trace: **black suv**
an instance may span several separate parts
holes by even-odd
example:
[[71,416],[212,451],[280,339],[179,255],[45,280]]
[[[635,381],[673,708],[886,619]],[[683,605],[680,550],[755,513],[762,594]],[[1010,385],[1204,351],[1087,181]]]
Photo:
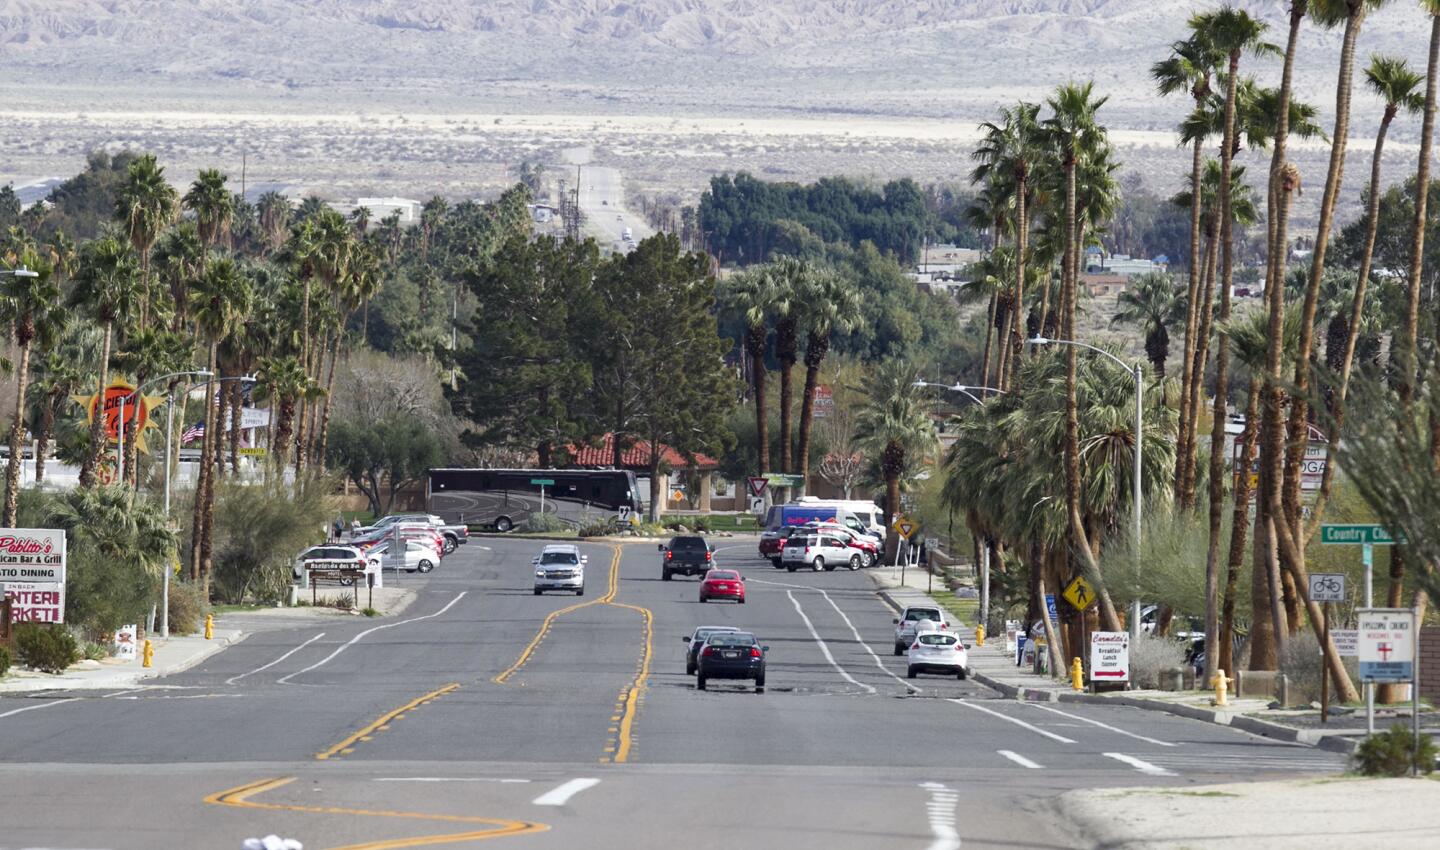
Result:
[[674,574],[691,575],[702,577],[715,566],[713,549],[705,538],[698,536],[675,536],[666,544],[659,544],[658,549],[663,553],[662,570],[662,579],[669,582]]

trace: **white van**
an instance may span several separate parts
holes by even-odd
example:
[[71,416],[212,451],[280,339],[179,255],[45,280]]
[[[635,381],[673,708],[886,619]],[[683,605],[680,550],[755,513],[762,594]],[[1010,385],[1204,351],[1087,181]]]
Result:
[[823,500],[813,497],[805,496],[796,500],[798,504],[807,505],[811,504],[844,508],[849,512],[873,535],[884,539],[887,531],[884,524],[884,513],[875,502],[862,500]]

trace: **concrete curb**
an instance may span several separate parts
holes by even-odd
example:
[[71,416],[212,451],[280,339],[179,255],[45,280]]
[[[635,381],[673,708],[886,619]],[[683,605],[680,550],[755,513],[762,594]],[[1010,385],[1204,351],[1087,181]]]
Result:
[[138,685],[150,679],[179,674],[194,667],[223,650],[246,639],[250,633],[235,630],[218,631],[210,642],[193,655],[169,664],[158,665],[147,669],[142,667],[115,669],[104,677],[68,678],[66,673],[51,677],[31,677],[7,681],[0,685],[0,695],[17,694],[59,690],[96,690],[121,689]]

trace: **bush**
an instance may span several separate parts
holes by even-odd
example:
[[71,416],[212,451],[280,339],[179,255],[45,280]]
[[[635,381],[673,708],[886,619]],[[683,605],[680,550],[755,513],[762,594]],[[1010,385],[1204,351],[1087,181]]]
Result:
[[4,647],[0,645],[0,677],[5,676],[9,669],[12,663],[9,651]]
[[97,642],[89,641],[85,641],[81,648],[81,653],[86,660],[100,661],[109,657],[111,653],[109,648]]
[[525,524],[525,531],[532,533],[548,533],[561,531],[567,528],[563,521],[551,514],[543,514],[538,513],[530,515]]
[[371,618],[379,616],[380,612],[375,608],[367,606],[361,610],[361,614],[367,617]]
[[1169,638],[1157,638],[1143,635],[1130,641],[1130,653],[1131,677],[1137,688],[1158,688],[1161,672],[1185,666],[1185,643]]
[[683,526],[694,532],[708,532],[711,524],[706,517],[697,515],[677,515],[663,517],[661,523],[664,529],[673,531],[679,527]]
[[209,605],[203,595],[200,585],[192,583],[172,580],[169,592],[169,626],[172,634],[186,635],[198,632]]
[[216,484],[212,593],[217,601],[236,604],[252,601],[264,604],[274,604],[288,597],[293,559],[297,553],[319,541],[319,529],[335,517],[335,505],[330,493],[329,482],[320,482],[300,487],[293,493],[262,486],[227,481]]
[[80,657],[76,640],[63,625],[26,623],[17,626],[15,630],[15,644],[20,661],[29,668],[44,672],[57,674],[63,672]]
[[578,536],[582,538],[606,536],[616,533],[618,529],[613,521],[600,520],[590,522],[581,526],[578,530]]
[[1403,724],[1396,724],[1387,731],[1370,736],[1360,743],[1352,757],[1356,770],[1363,775],[1398,777],[1406,775],[1416,765],[1422,773],[1429,774],[1435,769],[1436,749],[1430,734],[1422,732],[1419,741],[1419,750],[1415,749],[1415,739],[1410,729]]

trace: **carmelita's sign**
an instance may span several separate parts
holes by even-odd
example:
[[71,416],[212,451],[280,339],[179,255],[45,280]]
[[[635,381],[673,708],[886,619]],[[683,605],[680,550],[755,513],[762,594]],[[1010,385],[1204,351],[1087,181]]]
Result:
[[0,582],[18,582],[64,583],[66,576],[66,543],[64,530],[44,529],[7,529],[0,532]]

